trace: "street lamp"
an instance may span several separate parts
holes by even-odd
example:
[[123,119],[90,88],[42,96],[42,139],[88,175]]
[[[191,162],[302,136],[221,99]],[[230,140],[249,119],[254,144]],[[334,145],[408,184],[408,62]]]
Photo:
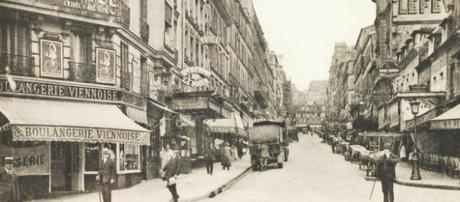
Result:
[[417,115],[419,112],[419,110],[420,102],[414,99],[410,102],[411,110],[411,111],[414,116],[414,149],[411,153],[412,157],[412,171],[410,179],[413,180],[421,180],[420,172],[419,167],[419,161],[417,147],[417,123],[416,121]]

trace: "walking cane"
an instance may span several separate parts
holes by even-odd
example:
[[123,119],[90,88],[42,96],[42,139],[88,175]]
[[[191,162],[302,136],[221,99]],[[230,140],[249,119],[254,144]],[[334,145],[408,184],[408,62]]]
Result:
[[103,202],[101,190],[101,183],[99,180],[98,185],[98,189],[99,201],[102,202]]
[[374,181],[370,195],[369,200],[371,200],[375,186],[375,185],[377,181],[377,177]]

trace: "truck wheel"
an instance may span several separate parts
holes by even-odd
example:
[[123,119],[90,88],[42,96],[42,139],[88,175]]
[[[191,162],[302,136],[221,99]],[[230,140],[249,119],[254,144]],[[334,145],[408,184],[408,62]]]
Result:
[[278,163],[278,168],[283,168],[283,163]]

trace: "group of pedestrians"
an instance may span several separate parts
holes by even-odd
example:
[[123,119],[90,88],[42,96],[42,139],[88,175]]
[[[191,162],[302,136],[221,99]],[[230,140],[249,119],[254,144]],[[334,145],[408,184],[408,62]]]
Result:
[[[223,143],[220,147],[216,147],[214,142],[210,142],[208,146],[205,149],[205,155],[206,169],[208,174],[212,175],[213,173],[213,165],[216,160],[217,160],[218,156],[220,157],[221,165],[224,170],[230,170],[230,168],[232,164],[232,159],[234,158],[234,154],[233,149],[228,142]],[[235,143],[238,158],[241,159],[243,155],[243,150],[245,146],[243,139],[239,138]]]

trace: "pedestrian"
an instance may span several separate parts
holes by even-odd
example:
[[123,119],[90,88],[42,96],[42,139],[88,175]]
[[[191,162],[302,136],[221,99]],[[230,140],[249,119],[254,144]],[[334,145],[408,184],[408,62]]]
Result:
[[398,157],[390,152],[391,146],[390,144],[386,143],[385,143],[383,147],[384,147],[384,155],[380,156],[377,162],[376,171],[376,177],[381,181],[383,196],[384,194],[384,202],[393,202],[394,200],[393,185],[395,177],[395,166],[398,161]]
[[0,170],[0,201],[11,202],[16,202],[20,201],[19,187],[17,179],[17,175],[15,173],[13,169],[14,160],[13,157],[5,157],[3,161],[3,166]]
[[244,142],[243,142],[242,138],[238,138],[238,141],[236,142],[237,152],[238,158],[241,159],[243,155]]
[[173,202],[177,202],[179,198],[179,196],[177,192],[176,182],[181,172],[181,169],[180,164],[181,166],[180,158],[180,154],[178,151],[174,151],[175,155],[172,159],[171,158],[163,169],[163,171],[165,174],[165,178],[167,183],[167,187],[171,194],[173,199]]
[[229,143],[225,142],[227,143],[224,143],[224,147],[222,149],[222,156],[221,163],[224,170],[226,169],[229,170],[231,166],[231,159],[232,155],[231,146],[230,148]]
[[101,161],[99,169],[98,174],[96,177],[96,181],[98,181],[100,186],[100,190],[102,193],[103,202],[111,202],[111,198],[112,186],[115,182],[116,174],[116,167],[115,163],[113,159],[114,155],[112,151],[106,148],[104,148],[101,153],[102,153],[102,161]]
[[269,150],[268,146],[269,145],[264,144],[260,145],[260,156],[261,170],[265,170],[267,166],[269,155],[269,151],[267,150]]
[[207,174],[213,175],[213,166],[214,162],[216,159],[216,152],[215,152],[213,143],[211,142],[207,148],[206,147],[205,154],[206,168]]
[[169,160],[173,158],[175,154],[174,155],[174,151],[171,148],[170,144],[166,144],[164,149],[160,152],[161,164],[161,169],[163,169],[166,165]]

